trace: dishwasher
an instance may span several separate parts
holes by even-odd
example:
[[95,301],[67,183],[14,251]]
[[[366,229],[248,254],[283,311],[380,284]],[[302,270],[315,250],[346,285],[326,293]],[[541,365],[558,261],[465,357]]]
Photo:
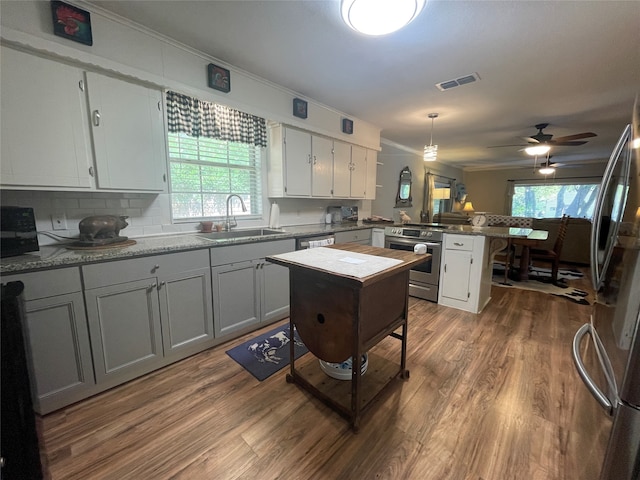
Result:
[[335,236],[332,234],[323,234],[319,235],[305,237],[301,237],[296,239],[296,250],[299,250],[324,246],[333,245],[335,242]]

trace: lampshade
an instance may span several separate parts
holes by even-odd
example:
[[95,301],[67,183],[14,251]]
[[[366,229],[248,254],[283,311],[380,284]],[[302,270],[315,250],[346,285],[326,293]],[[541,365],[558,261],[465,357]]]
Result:
[[435,200],[439,200],[450,199],[451,194],[450,193],[450,188],[435,188],[433,192],[433,199]]
[[345,23],[354,30],[367,35],[385,35],[401,29],[418,16],[426,4],[426,0],[341,0],[341,14]]
[[474,212],[474,208],[471,201],[467,201],[464,206],[462,211],[465,212]]
[[531,146],[524,149],[527,154],[531,156],[543,155],[549,152],[551,147],[548,145],[533,145],[535,146]]
[[425,162],[429,161],[436,161],[437,155],[438,145],[433,145],[433,135],[434,119],[438,117],[438,113],[431,113],[427,116],[432,119],[431,131],[430,144],[424,146],[423,159]]

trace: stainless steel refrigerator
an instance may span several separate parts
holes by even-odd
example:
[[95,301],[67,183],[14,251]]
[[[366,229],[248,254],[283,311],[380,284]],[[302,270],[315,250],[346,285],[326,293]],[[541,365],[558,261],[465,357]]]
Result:
[[[627,125],[614,149],[601,182],[591,235],[591,279],[596,295],[590,321],[577,331],[573,344],[573,356],[577,371],[587,388],[578,394],[574,413],[577,432],[569,443],[582,446],[575,451],[577,458],[575,466],[580,478],[599,478],[603,480],[640,480],[640,184],[640,121],[639,103],[636,99],[631,124]],[[601,447],[605,448],[604,461],[601,455]]]

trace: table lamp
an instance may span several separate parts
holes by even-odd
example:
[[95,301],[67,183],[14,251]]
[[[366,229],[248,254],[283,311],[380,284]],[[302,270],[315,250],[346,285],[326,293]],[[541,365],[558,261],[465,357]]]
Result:
[[470,201],[465,202],[465,203],[462,211],[464,212],[469,216],[474,212],[474,208],[471,201]]

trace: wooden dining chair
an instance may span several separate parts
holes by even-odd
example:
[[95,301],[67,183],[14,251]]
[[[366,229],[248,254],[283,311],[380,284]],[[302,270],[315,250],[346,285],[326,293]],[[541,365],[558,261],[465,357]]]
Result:
[[512,243],[510,238],[508,238],[506,248],[498,252],[494,256],[494,260],[498,263],[504,264],[504,277],[503,284],[508,285],[508,280],[509,274],[513,265],[515,257],[515,247]]
[[558,281],[558,274],[560,257],[567,230],[568,222],[570,217],[567,215],[563,215],[560,224],[557,235],[555,240],[553,249],[551,250],[535,248],[530,248],[530,260],[533,264],[534,261],[538,262],[551,263],[551,273],[552,283],[555,285]]

